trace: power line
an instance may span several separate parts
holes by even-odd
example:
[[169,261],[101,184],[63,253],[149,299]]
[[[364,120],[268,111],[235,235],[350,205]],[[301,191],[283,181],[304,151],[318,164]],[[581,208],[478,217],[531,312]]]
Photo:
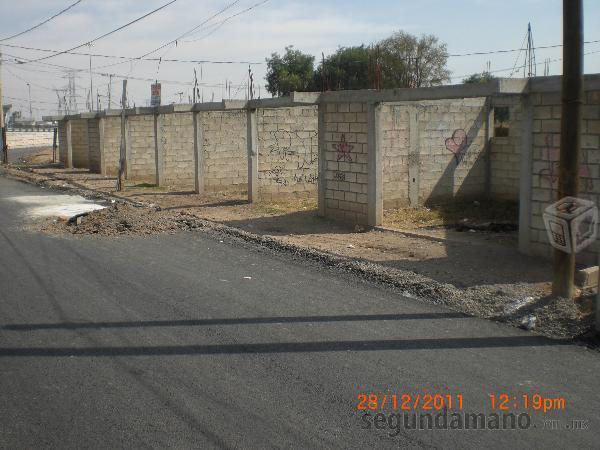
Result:
[[101,35],[91,40],[79,45],[66,50],[55,53],[55,54],[34,60],[32,62],[40,61],[52,58],[69,52],[91,44],[106,37],[115,33],[123,29],[148,17],[178,1],[179,0],[171,0],[163,5],[119,27]]
[[[176,38],[138,57],[129,59],[129,61],[142,60],[148,56],[164,48],[174,44],[177,45],[178,41],[189,35],[193,34],[199,29],[212,20],[237,4],[241,0],[236,0],[220,10],[198,25],[192,28]],[[271,0],[264,0],[234,15],[235,16],[245,13]],[[95,67],[95,69],[110,67],[122,64],[123,63],[116,63],[103,66]],[[162,57],[157,60],[161,63]],[[223,23],[229,19],[228,17]]]
[[176,43],[181,39],[192,33],[204,25],[211,20],[237,4],[241,0],[236,0],[229,4],[198,25],[189,30],[178,37],[170,41],[143,55],[135,59],[140,59],[145,57],[156,52],[161,49]]
[[[122,74],[92,71],[93,74],[104,77],[111,77],[123,79],[127,79],[141,81],[148,81],[152,82],[157,81],[166,84],[191,86],[195,83],[190,82],[170,80],[163,79],[154,77],[155,78],[145,78],[122,75]],[[77,69],[66,66],[63,66],[49,63],[35,62],[37,64],[49,65],[53,67],[56,67],[62,70],[66,70],[78,73],[83,73],[88,72],[88,69]],[[225,84],[219,83],[198,83],[199,86],[208,87],[221,87]],[[19,66],[23,65],[18,63],[15,67],[24,70],[28,70]],[[40,69],[32,69],[31,71],[35,70],[36,72]]]
[[[518,71],[528,66],[527,63],[519,66],[491,71],[487,72],[491,74],[511,71]],[[557,62],[562,61],[562,57],[558,58],[552,59],[547,59],[542,62],[535,63],[535,67],[542,64],[548,64],[552,62]],[[467,78],[473,74],[469,74],[451,77],[450,80],[460,79],[463,78]],[[600,49],[595,51],[591,51],[583,54],[586,56],[600,53]]]
[[51,88],[49,88],[46,86],[39,85],[23,78],[13,72],[9,69],[5,68],[6,71],[14,77],[26,83],[36,87],[42,89],[50,91],[55,91],[55,89]]
[[4,38],[0,39],[0,43],[1,42],[12,39],[27,33],[36,29],[49,22],[55,18],[61,15],[77,5],[84,0],[79,0],[57,13],[51,17],[36,25],[32,27],[11,36]]
[[[126,62],[132,62],[138,60],[142,60],[148,56],[160,50],[173,44],[177,44],[178,41],[182,38],[196,30],[211,20],[224,12],[237,4],[240,0],[236,0],[229,4],[198,25],[189,30],[183,34],[172,40],[158,47],[153,50],[142,55],[137,57],[129,58]],[[118,63],[114,63],[102,66],[97,66],[93,69],[98,69],[116,66],[124,63],[120,62]],[[162,56],[157,60],[160,64],[162,61]],[[130,72],[133,70],[133,66]]]
[[[29,103],[29,99],[25,99],[14,97],[7,96],[3,96],[3,98],[9,99],[11,100],[20,101],[24,102]],[[48,102],[37,100],[31,100],[32,103],[41,104],[50,104],[55,105],[55,102]]]
[[[141,58],[142,60],[149,61],[175,62],[180,63],[205,64],[228,64],[259,65],[266,64],[263,62],[244,61],[196,60],[168,59],[156,58]],[[64,51],[63,53],[72,55],[83,56],[89,56],[101,58],[124,59],[129,60],[139,59],[136,57],[132,57],[116,55],[99,54],[86,52],[80,52]],[[7,44],[3,44],[3,47],[7,47],[28,50],[43,52],[48,52],[52,53],[61,51],[50,49]]]
[[[207,34],[203,36],[198,39],[186,41],[183,42],[196,42],[201,40],[209,36],[215,32],[223,25],[230,20],[238,16],[248,12],[266,3],[271,0],[264,0],[251,6],[246,9],[241,11],[226,18],[221,21],[213,24],[218,26]],[[196,33],[191,33],[194,34]]]
[[[449,54],[448,57],[463,57],[470,56],[487,55],[494,54],[511,53],[524,51],[522,46],[521,48],[515,49],[498,50],[488,51],[474,52],[458,54]],[[536,45],[535,50],[541,50],[546,49],[559,48],[563,46],[563,44],[553,44],[555,45],[537,46]],[[600,42],[600,40],[594,40],[590,41],[585,41],[584,44],[591,44]]]

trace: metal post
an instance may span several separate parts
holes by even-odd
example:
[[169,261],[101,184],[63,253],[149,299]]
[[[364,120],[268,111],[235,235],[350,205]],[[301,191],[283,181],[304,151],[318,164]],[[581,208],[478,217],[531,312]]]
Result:
[[367,108],[368,124],[368,184],[367,207],[367,222],[369,226],[381,226],[383,219],[383,175],[382,152],[382,141],[380,120],[381,110],[380,104],[373,103],[369,103]]
[[247,131],[248,175],[248,200],[250,204],[258,200],[259,190],[258,181],[259,183],[258,170],[258,149],[257,126],[257,114],[256,109],[247,109]]
[[2,163],[7,165],[8,159],[6,137],[6,133],[4,119],[4,112],[2,92],[2,53],[0,50],[0,150],[2,153]]
[[57,127],[54,127],[53,132],[53,156],[52,161],[53,163],[56,162],[56,158],[57,142],[57,137],[58,131]]
[[31,96],[31,87],[30,83],[27,83],[28,88],[29,102],[29,107],[30,119],[33,119],[32,105]]
[[[579,187],[579,156],[581,144],[581,115],[583,100],[583,0],[563,0],[563,34],[564,38],[563,55],[562,100],[561,140],[558,195],[559,199],[568,196],[577,196]],[[575,253],[566,253],[555,249],[554,254],[554,271],[553,294],[568,298],[573,298],[574,292]]]
[[[599,276],[598,285],[598,291],[596,296],[595,311],[595,327],[596,333],[600,335],[600,278]],[[599,258],[598,263],[600,266],[600,254],[599,252]]]
[[195,188],[194,190],[196,194],[204,194],[204,147],[203,143],[204,139],[203,134],[203,130],[202,117],[199,112],[193,112],[194,143],[194,174]]
[[127,80],[123,80],[122,102],[121,121],[121,141],[120,150],[119,171],[117,183],[117,190],[122,191],[124,187],[124,183],[126,160],[126,128],[125,123],[126,119],[125,114],[125,110],[127,102],[126,94],[127,86]]
[[73,168],[73,157],[72,134],[72,120],[66,120],[66,137],[67,145],[66,168]]

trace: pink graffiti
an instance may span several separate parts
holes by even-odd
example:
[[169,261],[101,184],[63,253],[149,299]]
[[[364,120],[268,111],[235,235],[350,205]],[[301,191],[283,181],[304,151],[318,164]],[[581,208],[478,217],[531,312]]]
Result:
[[355,147],[347,143],[346,140],[345,134],[342,134],[340,143],[334,144],[334,148],[336,148],[337,152],[337,161],[343,161],[352,162],[351,150]]
[[[543,159],[547,161],[547,167],[539,171],[538,174],[545,187],[550,187],[553,196],[556,190],[558,190],[559,172],[560,149],[554,146],[554,136],[551,134],[547,134],[545,138],[546,147],[544,148]],[[583,193],[589,193],[593,191],[593,182],[590,169],[588,165],[585,163],[580,166],[579,175],[582,182],[579,190]]]
[[464,129],[456,129],[453,133],[451,137],[445,140],[445,145],[447,149],[454,154],[455,159],[458,164],[462,158],[464,150],[467,148],[468,140],[467,134]]

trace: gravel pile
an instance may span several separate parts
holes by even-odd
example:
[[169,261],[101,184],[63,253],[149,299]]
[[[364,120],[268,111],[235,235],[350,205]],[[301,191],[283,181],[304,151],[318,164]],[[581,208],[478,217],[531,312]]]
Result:
[[115,203],[105,209],[99,210],[74,218],[69,221],[61,221],[53,220],[45,223],[42,227],[42,231],[53,233],[61,233],[68,232],[74,234],[108,236],[131,235],[147,235],[165,233],[172,233],[196,229],[202,226],[201,221],[196,217],[184,212],[171,213],[167,211],[161,211],[155,208],[139,207],[124,203]]

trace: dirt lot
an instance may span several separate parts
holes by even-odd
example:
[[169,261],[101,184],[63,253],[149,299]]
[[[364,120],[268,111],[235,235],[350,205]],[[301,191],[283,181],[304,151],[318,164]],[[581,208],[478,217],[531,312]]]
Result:
[[145,207],[117,204],[106,210],[92,213],[77,224],[46,221],[39,227],[46,232],[117,236],[201,229],[220,224],[219,232],[241,229],[239,237],[288,248],[303,249],[320,257],[341,258],[345,261],[358,261],[355,269],[396,285],[409,294],[424,297],[470,314],[491,318],[530,328],[554,337],[574,337],[589,334],[592,322],[591,292],[583,292],[576,303],[549,297],[551,265],[546,261],[521,255],[516,250],[517,236],[514,227],[516,209],[509,204],[472,204],[386,211],[385,228],[366,231],[357,227],[348,227],[317,217],[315,199],[300,199],[277,202],[248,204],[243,193],[223,195],[198,195],[186,192],[174,192],[145,185],[128,185],[124,193],[115,193],[115,179],[81,171],[44,167],[28,172],[21,170],[19,175],[28,177],[32,181],[63,189],[92,189],[99,195],[111,195]]

